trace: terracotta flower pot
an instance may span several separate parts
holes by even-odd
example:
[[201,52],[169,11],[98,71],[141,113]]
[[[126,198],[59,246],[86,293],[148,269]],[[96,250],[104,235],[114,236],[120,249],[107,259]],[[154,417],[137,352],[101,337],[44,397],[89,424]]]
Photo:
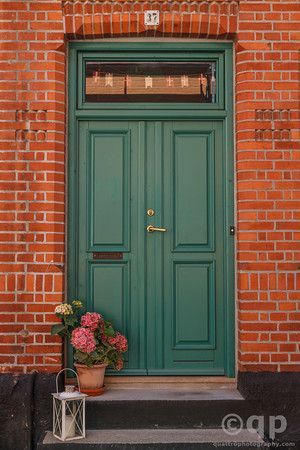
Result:
[[79,363],[75,363],[74,365],[76,368],[78,374],[80,385],[80,391],[88,395],[93,396],[101,395],[104,390],[104,377],[107,364],[103,364],[95,365],[91,368]]

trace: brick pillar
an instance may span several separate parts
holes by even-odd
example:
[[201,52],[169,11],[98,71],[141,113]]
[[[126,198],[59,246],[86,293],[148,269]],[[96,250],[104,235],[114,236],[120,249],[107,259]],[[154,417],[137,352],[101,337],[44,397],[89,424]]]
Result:
[[23,371],[32,370],[51,371],[59,369],[62,360],[61,343],[59,339],[50,335],[51,324],[55,319],[53,315],[54,305],[62,301],[64,289],[65,171],[65,49],[61,5],[60,1],[33,1],[1,1],[0,87],[1,91],[0,154],[1,161],[0,172],[0,315],[0,355],[2,371]]

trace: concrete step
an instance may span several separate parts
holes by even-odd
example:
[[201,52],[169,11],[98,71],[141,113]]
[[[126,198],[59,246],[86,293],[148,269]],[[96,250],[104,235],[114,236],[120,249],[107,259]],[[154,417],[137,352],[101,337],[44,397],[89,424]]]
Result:
[[245,445],[248,450],[267,448],[264,443],[257,433],[251,433],[243,428],[237,436],[230,436],[221,429],[215,429],[161,429],[151,430],[147,429],[99,430],[88,430],[85,439],[75,440],[63,443],[54,437],[51,432],[48,431],[43,441],[38,445],[38,450],[65,450],[69,449],[84,450],[90,450],[94,449],[101,450],[163,450],[167,449],[174,450],[212,450],[221,447],[228,449],[244,448]]
[[200,390],[184,389],[156,389],[109,389],[100,397],[88,397],[86,403],[86,418],[87,428],[94,429],[132,429],[169,427],[167,428],[221,427],[223,417],[231,413],[239,414],[243,419],[249,417],[252,409],[249,401],[246,401],[236,389],[234,387],[225,389],[204,389]]

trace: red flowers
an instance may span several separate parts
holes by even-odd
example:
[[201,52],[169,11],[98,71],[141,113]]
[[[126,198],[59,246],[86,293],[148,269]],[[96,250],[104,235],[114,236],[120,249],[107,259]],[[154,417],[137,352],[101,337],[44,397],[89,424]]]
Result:
[[128,345],[126,337],[122,335],[118,332],[115,333],[117,334],[113,337],[109,337],[107,340],[108,344],[116,348],[117,351],[121,353],[125,353],[127,351],[128,347]]
[[80,327],[73,330],[71,339],[71,343],[74,347],[76,349],[88,354],[93,352],[96,348],[96,342],[95,340],[93,331],[87,328]]
[[123,368],[124,364],[123,359],[121,357],[117,360],[116,365],[116,367],[115,367],[117,371],[119,371]]
[[99,325],[103,323],[104,321],[102,315],[95,312],[87,312],[86,314],[81,317],[81,325],[88,328],[92,331],[95,331]]

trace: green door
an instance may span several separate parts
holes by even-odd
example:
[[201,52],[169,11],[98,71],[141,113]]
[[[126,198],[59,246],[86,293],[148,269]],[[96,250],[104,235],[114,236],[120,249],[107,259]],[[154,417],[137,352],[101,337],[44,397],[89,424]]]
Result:
[[[226,288],[224,244],[224,223],[225,219],[223,121],[81,121],[79,125],[78,178],[78,235],[77,290],[79,298],[87,298],[88,307],[102,313],[127,335],[129,343],[125,374],[176,374],[181,375],[224,374],[226,363]],[[159,230],[147,230],[150,224]]]

